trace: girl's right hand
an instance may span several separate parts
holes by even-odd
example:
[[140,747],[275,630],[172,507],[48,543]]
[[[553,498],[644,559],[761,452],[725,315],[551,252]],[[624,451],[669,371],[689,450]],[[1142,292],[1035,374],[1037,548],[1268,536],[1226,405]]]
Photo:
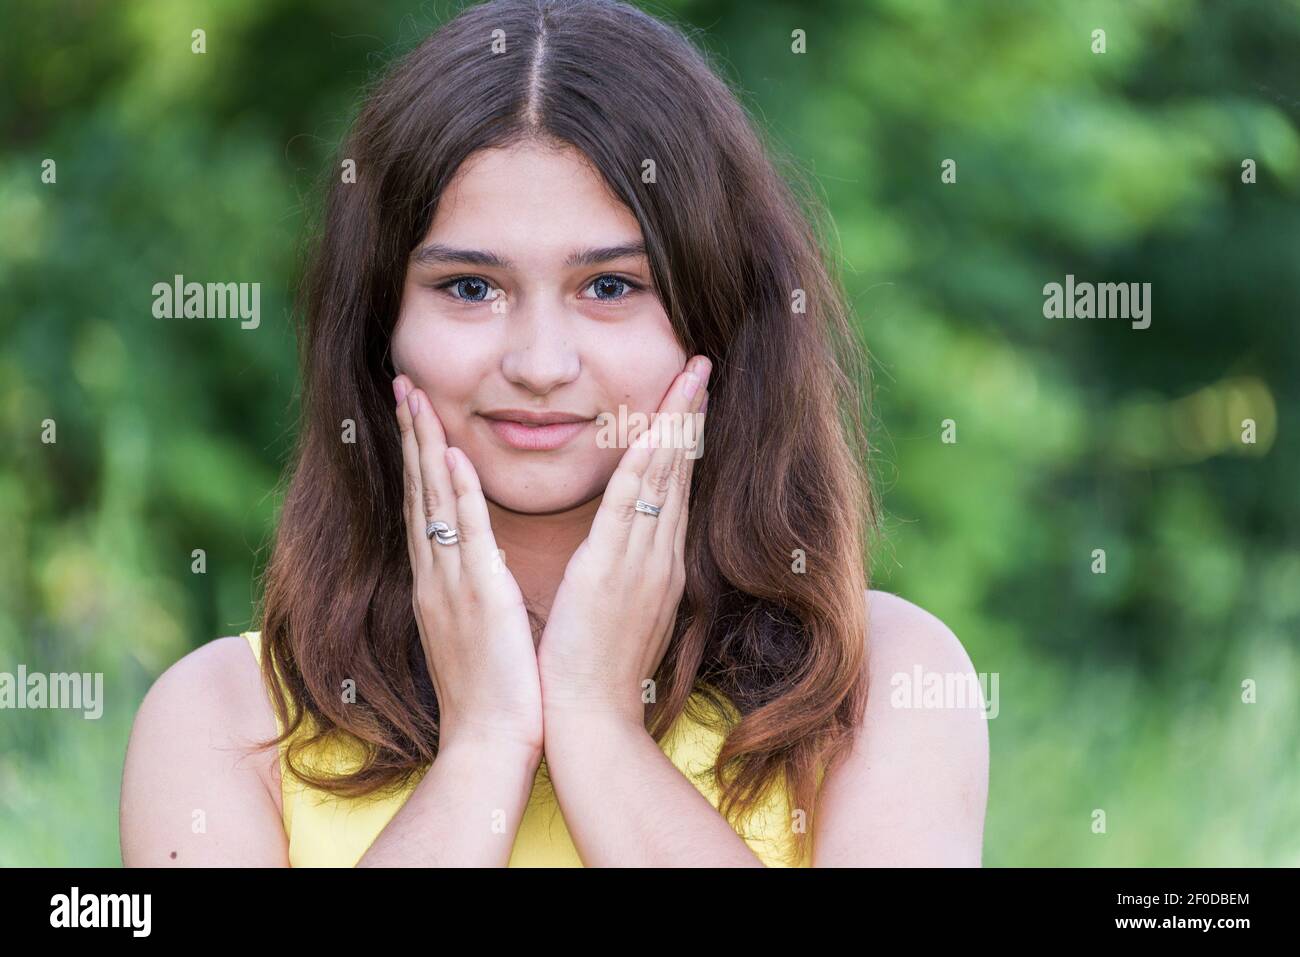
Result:
[[[413,606],[426,661],[440,707],[439,747],[463,740],[482,746],[517,745],[540,758],[543,746],[541,690],[535,648],[523,598],[516,581],[499,556],[481,486],[471,463],[459,448],[448,453],[444,431],[426,395],[403,374],[393,380],[404,461],[404,510],[409,554],[413,575]],[[426,525],[438,520],[459,531],[459,545],[442,545],[425,534]]]

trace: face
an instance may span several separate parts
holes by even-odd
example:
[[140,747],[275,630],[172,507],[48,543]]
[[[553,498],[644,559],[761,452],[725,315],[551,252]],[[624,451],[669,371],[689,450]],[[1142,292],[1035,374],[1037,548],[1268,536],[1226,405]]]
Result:
[[610,194],[603,180],[577,150],[532,145],[479,151],[463,163],[442,197],[430,230],[409,261],[392,349],[395,367],[427,393],[451,444],[464,451],[476,469],[487,500],[518,513],[551,513],[581,505],[601,495],[625,449],[609,442],[602,413],[631,420],[654,413],[687,358],[653,289],[642,234],[634,216]]

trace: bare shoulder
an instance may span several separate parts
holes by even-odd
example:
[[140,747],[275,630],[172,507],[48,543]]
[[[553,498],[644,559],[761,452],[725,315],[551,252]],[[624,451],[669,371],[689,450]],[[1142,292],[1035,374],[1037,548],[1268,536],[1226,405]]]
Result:
[[867,604],[869,621],[866,639],[869,672],[872,690],[877,690],[883,685],[887,687],[899,669],[913,670],[918,664],[923,670],[973,672],[973,665],[966,649],[950,627],[934,615],[911,602],[889,592],[872,590],[867,592]]
[[852,748],[827,770],[814,822],[814,866],[980,866],[988,784],[988,729],[979,677],[963,644],[943,621],[918,606],[888,592],[867,592],[869,624],[865,640],[868,666],[868,695]]
[[239,740],[264,740],[276,734],[276,724],[257,661],[246,639],[240,635],[213,640],[191,651],[165,670],[154,683],[145,697],[136,716],[132,737],[159,735],[174,738],[200,727],[208,731],[211,744],[233,744]]
[[128,866],[244,864],[274,866],[285,857],[280,811],[277,753],[274,748],[257,751],[253,745],[276,736],[276,724],[256,660],[245,638],[237,636],[215,639],[185,655],[160,675],[142,701],[133,725],[124,765],[120,815],[123,862]]

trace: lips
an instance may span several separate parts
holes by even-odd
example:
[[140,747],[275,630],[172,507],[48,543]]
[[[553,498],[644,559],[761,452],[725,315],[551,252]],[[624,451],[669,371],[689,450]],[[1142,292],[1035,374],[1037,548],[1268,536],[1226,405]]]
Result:
[[556,413],[508,412],[487,414],[484,418],[492,432],[505,444],[517,450],[528,451],[548,451],[557,449],[568,443],[585,429],[594,420],[571,414]]

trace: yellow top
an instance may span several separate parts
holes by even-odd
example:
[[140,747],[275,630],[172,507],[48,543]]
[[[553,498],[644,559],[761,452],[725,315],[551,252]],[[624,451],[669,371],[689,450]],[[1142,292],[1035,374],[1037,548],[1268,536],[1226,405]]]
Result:
[[[284,828],[289,841],[289,863],[295,867],[354,866],[417,786],[418,778],[403,790],[350,799],[309,787],[288,770],[284,752],[287,742],[280,749]],[[544,867],[583,866],[569,834],[545,771],[543,759],[510,856],[508,867]],[[723,743],[723,736],[682,713],[660,743],[660,748],[716,809],[720,798],[712,779],[712,766]],[[766,866],[790,866],[796,817],[789,810],[788,797],[780,787],[772,788],[772,798],[745,821],[739,834]],[[314,770],[328,769],[332,773],[342,773],[357,757],[319,742],[301,755]],[[261,655],[260,631],[243,633],[260,665]],[[810,866],[807,855],[795,866]],[[277,731],[284,728],[276,714]]]

